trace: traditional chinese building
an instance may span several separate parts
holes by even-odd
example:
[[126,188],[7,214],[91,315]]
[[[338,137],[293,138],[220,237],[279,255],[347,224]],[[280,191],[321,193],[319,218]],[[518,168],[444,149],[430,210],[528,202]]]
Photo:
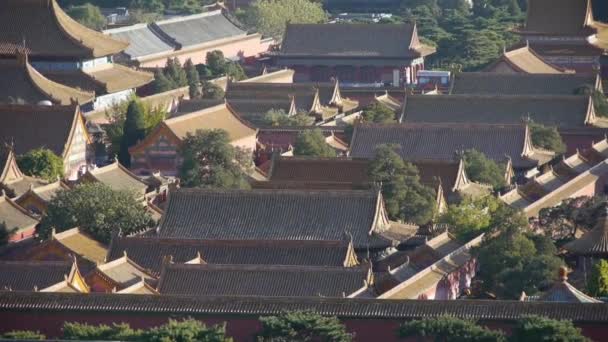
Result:
[[0,288],[4,291],[29,291],[52,292],[77,293],[89,293],[89,288],[81,275],[75,262],[54,262],[50,261],[46,262],[6,261],[0,261]]
[[12,198],[22,195],[31,189],[46,185],[48,182],[41,179],[24,175],[17,164],[16,156],[11,146],[6,145],[5,147],[0,146],[0,189],[4,191],[6,195]]
[[600,66],[600,59],[605,51],[591,43],[597,32],[595,25],[591,0],[530,0],[528,5],[527,18],[524,26],[516,31],[530,47],[547,61],[561,67],[575,70],[579,72],[591,73]]
[[65,178],[72,180],[77,178],[79,173],[86,167],[89,155],[89,147],[90,141],[82,114],[77,105],[62,106],[58,105],[51,106],[41,105],[0,105],[0,140],[4,143],[12,144],[15,154],[20,155],[37,148],[44,148],[49,149],[63,160]]
[[30,212],[38,216],[41,216],[45,214],[47,210],[49,202],[53,199],[58,192],[64,190],[68,190],[69,188],[62,180],[58,180],[55,182],[36,187],[32,186],[24,193],[15,199],[18,204]]
[[590,230],[577,239],[566,244],[563,248],[567,251],[568,255],[574,257],[576,262],[576,272],[582,273],[584,279],[587,280],[595,264],[599,261],[608,259],[608,210],[599,217],[599,218],[595,226]]
[[113,63],[112,56],[127,48],[128,43],[112,39],[99,32],[86,28],[69,17],[54,0],[7,0],[0,3],[0,58],[14,58],[18,49],[25,49],[29,57],[30,64],[40,73],[53,81],[72,88],[79,88],[88,93],[94,92],[96,96],[95,101],[86,109],[96,109],[103,108],[117,101],[127,99],[136,88],[152,81],[154,76]]
[[157,279],[148,271],[134,262],[124,253],[123,257],[114,260],[103,264],[98,264],[96,268],[86,276],[86,280],[90,287],[92,292],[104,292],[108,293],[123,290],[141,282],[153,282]]
[[271,159],[273,154],[277,153],[283,156],[293,156],[293,150],[297,137],[301,132],[313,130],[320,130],[325,138],[325,142],[335,150],[337,155],[344,154],[348,151],[348,146],[347,139],[344,133],[344,128],[335,126],[308,126],[304,127],[286,126],[281,127],[269,127],[260,129],[257,136],[256,165],[260,165],[267,164]]
[[131,156],[131,170],[137,174],[150,174],[159,171],[167,175],[176,175],[181,162],[177,151],[183,140],[189,134],[194,134],[196,130],[209,129],[224,129],[228,134],[232,145],[254,152],[256,145],[256,136],[257,130],[244,121],[227,104],[222,104],[191,113],[179,115],[165,120],[149,135],[145,139],[129,149]]
[[489,72],[503,74],[519,73],[532,74],[555,74],[574,73],[574,70],[566,69],[553,64],[549,62],[534,51],[528,45],[508,51],[504,51],[498,60],[486,67],[484,71]]
[[11,230],[16,228],[16,231],[11,235],[10,240],[12,241],[16,241],[31,237],[35,232],[35,228],[39,222],[38,218],[16,203],[5,194],[3,190],[0,190],[0,220],[6,225],[7,229]]
[[119,163],[117,159],[114,162],[105,166],[96,168],[89,169],[79,180],[83,182],[98,182],[106,185],[112,189],[118,191],[127,191],[132,193],[138,199],[142,200],[147,197],[149,185],[126,168]]
[[415,83],[417,71],[424,69],[424,58],[435,52],[434,48],[426,46],[419,41],[416,24],[288,24],[280,50],[273,57],[277,66],[285,66],[295,70],[294,82],[328,82],[336,78],[346,85],[392,85],[397,87],[407,84]]
[[602,303],[602,301],[587,295],[573,286],[568,281],[568,269],[565,267],[560,267],[557,281],[547,290],[543,292],[538,296],[529,296],[523,291],[520,300],[524,301],[573,303]]

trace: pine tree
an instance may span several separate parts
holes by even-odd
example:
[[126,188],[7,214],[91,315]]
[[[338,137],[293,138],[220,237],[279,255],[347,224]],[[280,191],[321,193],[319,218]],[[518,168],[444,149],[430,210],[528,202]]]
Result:
[[180,63],[178,58],[168,58],[166,66],[164,69],[164,73],[167,78],[174,84],[174,88],[188,86],[188,81],[187,76],[185,71],[182,67]]
[[200,80],[198,72],[191,59],[188,59],[184,65],[184,69],[185,69],[188,82],[189,90],[189,95],[191,99],[198,98],[202,95],[200,89]]
[[124,135],[121,143],[121,147],[119,157],[120,163],[128,167],[130,165],[130,155],[128,151],[129,147],[134,146],[139,141],[145,138],[146,126],[145,110],[142,103],[134,99],[129,104],[126,115],[126,119],[124,125]]
[[155,92],[158,93],[165,92],[170,90],[174,88],[174,87],[171,81],[164,75],[163,71],[159,69],[155,72],[154,85]]

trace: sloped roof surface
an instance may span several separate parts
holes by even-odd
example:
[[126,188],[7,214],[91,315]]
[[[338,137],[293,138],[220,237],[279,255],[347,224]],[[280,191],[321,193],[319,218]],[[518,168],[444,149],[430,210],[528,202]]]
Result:
[[128,237],[122,237],[113,239],[108,255],[108,260],[112,260],[122,257],[124,252],[139,265],[152,271],[156,274],[160,274],[164,256],[171,256],[174,263],[185,263],[196,258],[199,252],[204,261],[210,264],[296,265],[321,266],[342,266],[347,256],[348,244],[344,241],[305,241],[241,240],[199,240]]
[[586,22],[590,4],[589,0],[530,0],[528,5],[527,18],[524,31],[531,33],[544,33],[552,35],[570,35],[574,36],[587,34],[590,30],[586,29],[587,20]]
[[369,234],[372,229],[377,212],[378,193],[374,191],[332,191],[256,190],[247,191],[233,190],[218,191],[187,189],[181,189],[169,194],[169,201],[160,227],[159,236],[169,238],[224,240],[341,240],[351,233],[355,247],[362,247],[372,243],[374,236]]
[[0,290],[11,289],[14,291],[34,291],[34,287],[40,290],[64,281],[66,276],[70,274],[73,263],[67,262],[33,261],[34,262],[20,261],[0,261]]
[[129,42],[129,45],[124,52],[132,58],[136,58],[154,54],[166,52],[174,50],[174,46],[165,41],[152,30],[148,24],[137,24],[132,26],[104,31],[107,35],[118,40]]
[[407,58],[418,57],[425,54],[410,48],[411,44],[418,48],[422,48],[417,39],[415,25],[411,24],[288,24],[282,44],[280,54],[284,56],[312,56],[335,57],[364,57]]
[[169,265],[164,269],[159,282],[159,293],[164,294],[172,294],[200,296],[228,295],[232,296],[311,297],[319,296],[324,297],[340,297],[347,296],[364,287],[364,281],[367,277],[368,269],[361,267],[347,268],[331,267],[276,266],[240,265]]
[[98,168],[88,171],[88,174],[98,181],[108,186],[114,190],[121,191],[130,191],[140,196],[145,195],[148,185],[133,174],[127,169],[120,165],[118,161],[115,162],[106,166]]
[[18,230],[21,230],[33,228],[37,225],[39,221],[28,213],[25,209],[19,206],[11,200],[5,196],[0,196],[0,222],[5,223],[8,229],[18,228]]
[[551,64],[545,60],[539,55],[527,46],[525,46],[504,53],[497,62],[486,68],[490,70],[499,63],[504,62],[510,65],[515,71],[533,74],[561,74],[566,72],[566,70]]
[[44,74],[46,77],[62,84],[92,92],[96,92],[100,94],[116,92],[139,87],[149,83],[154,79],[153,74],[146,72],[140,71],[118,64],[113,63],[91,70],[45,71]]
[[342,158],[325,158],[319,159],[296,157],[294,158],[277,158],[273,163],[270,178],[271,181],[308,181],[331,182],[367,183],[371,180],[368,175],[368,160],[357,160]]
[[576,255],[599,256],[605,257],[608,256],[608,213],[604,213],[600,218],[594,228],[579,238],[565,245],[564,248],[571,253]]
[[592,75],[576,74],[527,74],[521,73],[509,74],[505,74],[482,72],[474,72],[470,73],[465,72],[455,75],[454,84],[451,94],[522,95],[575,95],[577,90],[585,86],[595,87],[596,77]]

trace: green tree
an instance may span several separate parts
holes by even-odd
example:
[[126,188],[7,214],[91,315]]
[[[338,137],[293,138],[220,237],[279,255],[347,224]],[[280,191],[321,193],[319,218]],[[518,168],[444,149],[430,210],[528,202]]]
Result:
[[265,125],[272,126],[311,126],[314,122],[314,118],[310,116],[303,112],[298,113],[290,117],[283,109],[270,109],[264,116],[263,121]]
[[85,4],[80,6],[74,6],[67,9],[66,13],[81,24],[95,30],[100,30],[104,28],[106,24],[106,19],[103,15],[98,7],[88,3]]
[[297,24],[304,23],[323,23],[327,22],[328,18],[320,3],[312,2],[308,0],[256,0],[243,12],[238,15],[239,19],[247,25],[255,29],[266,36],[273,37],[279,41],[282,40],[287,23]]
[[481,152],[474,150],[467,150],[463,155],[466,173],[471,180],[480,183],[492,185],[494,189],[498,189],[506,185],[505,176],[505,168],[487,157]]
[[193,99],[201,97],[200,85],[200,81],[199,74],[191,59],[188,59],[184,65],[184,69],[185,69],[188,82],[189,90],[189,95],[191,99]]
[[44,239],[49,237],[53,227],[59,232],[76,227],[79,227],[100,241],[109,242],[113,231],[120,230],[124,235],[140,231],[152,225],[153,221],[141,201],[130,192],[113,190],[104,184],[95,182],[78,185],[71,189],[59,191],[49,203],[46,215],[42,219],[37,229],[39,236]]
[[294,143],[294,155],[299,156],[329,157],[336,157],[337,155],[336,151],[326,143],[323,133],[318,129],[314,129],[312,130],[304,130],[298,134]]
[[276,316],[260,317],[262,325],[262,331],[259,335],[259,341],[316,341],[339,342],[348,342],[353,340],[353,336],[347,332],[345,326],[335,317],[325,317],[315,313],[309,312],[287,312]]
[[474,322],[454,317],[446,316],[435,318],[427,318],[419,320],[412,320],[401,325],[398,331],[398,335],[402,338],[415,337],[421,337],[428,341],[443,342],[506,342],[506,337],[502,331],[495,331],[478,325]]
[[590,295],[597,297],[603,297],[608,296],[608,261],[604,260],[599,260],[593,267],[590,278],[587,285],[588,290]]
[[180,151],[183,161],[181,168],[181,184],[185,187],[190,187],[236,189],[245,189],[249,188],[246,176],[250,172],[252,165],[251,151],[247,151],[231,145],[227,132],[223,130],[198,130],[193,134],[188,134],[183,143]]
[[1,221],[0,224],[0,247],[5,245],[8,244],[11,235],[15,233],[17,230],[17,228],[9,229],[7,226],[5,221]]
[[70,340],[93,341],[136,341],[141,340],[141,336],[144,331],[131,329],[129,325],[125,323],[115,323],[110,326],[106,325],[90,325],[86,323],[77,323],[65,322],[62,330],[64,339]]
[[124,134],[121,143],[119,158],[120,163],[128,167],[131,165],[130,155],[128,149],[138,143],[138,141],[143,140],[146,135],[146,123],[145,110],[143,105],[138,99],[133,99],[128,104],[123,130]]
[[530,316],[518,320],[517,324],[512,334],[511,339],[512,341],[523,342],[535,342],[539,341],[558,342],[585,342],[592,341],[581,335],[581,330],[575,327],[571,321],[564,321],[549,319],[544,317]]
[[166,77],[170,82],[172,86],[172,89],[187,86],[188,84],[188,79],[185,71],[182,67],[178,58],[177,57],[173,58],[168,58],[165,66],[163,72]]
[[233,340],[226,336],[226,328],[225,324],[208,327],[199,321],[192,319],[187,319],[180,321],[170,319],[168,323],[150,330],[142,334],[143,340],[150,342],[229,342]]
[[59,178],[63,178],[64,170],[63,160],[58,156],[54,154],[51,150],[43,148],[39,148],[37,149],[31,150],[24,155],[18,156],[17,160],[20,170],[27,175],[32,176],[39,177],[49,181],[55,181]]
[[365,122],[380,123],[392,123],[396,122],[395,117],[395,113],[391,109],[384,105],[378,102],[374,102],[363,109],[362,117]]
[[1,339],[12,340],[30,340],[28,341],[37,340],[45,340],[46,336],[37,331],[11,331],[1,335]]
[[206,67],[210,72],[212,77],[217,77],[223,75],[225,71],[227,61],[222,51],[220,50],[214,50],[206,53]]
[[215,84],[211,82],[207,81],[203,81],[202,86],[202,88],[203,92],[202,97],[208,99],[220,99],[224,98],[225,94],[224,90],[222,88]]
[[463,242],[467,242],[480,234],[488,231],[492,227],[494,214],[499,208],[505,204],[493,196],[487,196],[476,199],[466,197],[458,204],[449,205],[447,212],[441,216],[441,222],[448,224],[452,233],[454,233],[459,240]]
[[603,196],[597,196],[591,197],[583,196],[580,197],[564,199],[560,204],[554,207],[545,208],[540,211],[538,220],[534,222],[534,229],[538,231],[542,231],[545,235],[549,236],[555,241],[561,244],[573,240],[578,232],[592,229],[598,221],[598,219],[606,210],[606,198]]
[[159,69],[155,71],[155,75],[153,83],[153,86],[156,93],[160,93],[168,91],[174,89],[174,86],[171,80],[168,79],[165,75],[162,70]]
[[388,213],[391,218],[416,223],[422,225],[430,222],[434,217],[436,209],[434,190],[421,184],[417,168],[410,163],[404,161],[396,152],[397,146],[391,145],[380,145],[376,150],[376,154],[374,159],[370,164],[368,172],[372,180],[382,185],[382,192]]
[[553,151],[560,154],[566,152],[566,146],[563,141],[556,127],[547,127],[541,124],[534,123],[530,123],[529,126],[532,141],[533,145],[547,150]]

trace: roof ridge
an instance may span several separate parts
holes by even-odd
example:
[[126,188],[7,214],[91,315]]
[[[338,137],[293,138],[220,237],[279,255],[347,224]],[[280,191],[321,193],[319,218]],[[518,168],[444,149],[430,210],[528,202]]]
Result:
[[358,189],[338,190],[324,189],[252,189],[248,190],[238,189],[216,189],[194,188],[180,188],[172,192],[172,194],[187,193],[212,194],[229,194],[233,195],[240,194],[296,194],[300,195],[317,194],[327,194],[342,195],[343,197],[347,197],[347,195],[357,194],[364,195],[372,195],[377,196],[377,191],[373,189],[360,190]]
[[158,25],[175,23],[178,22],[182,22],[190,20],[218,15],[218,14],[223,16],[221,8],[217,10],[211,11],[183,16],[179,16],[172,18],[167,19],[154,22],[154,23]]
[[233,264],[196,264],[174,263],[167,265],[167,269],[186,269],[204,271],[217,271],[221,272],[230,271],[249,272],[247,271],[266,272],[280,271],[293,272],[318,272],[341,273],[364,273],[368,272],[369,268],[366,264],[352,267],[334,266],[320,266],[298,265],[259,265],[243,264],[239,265]]

